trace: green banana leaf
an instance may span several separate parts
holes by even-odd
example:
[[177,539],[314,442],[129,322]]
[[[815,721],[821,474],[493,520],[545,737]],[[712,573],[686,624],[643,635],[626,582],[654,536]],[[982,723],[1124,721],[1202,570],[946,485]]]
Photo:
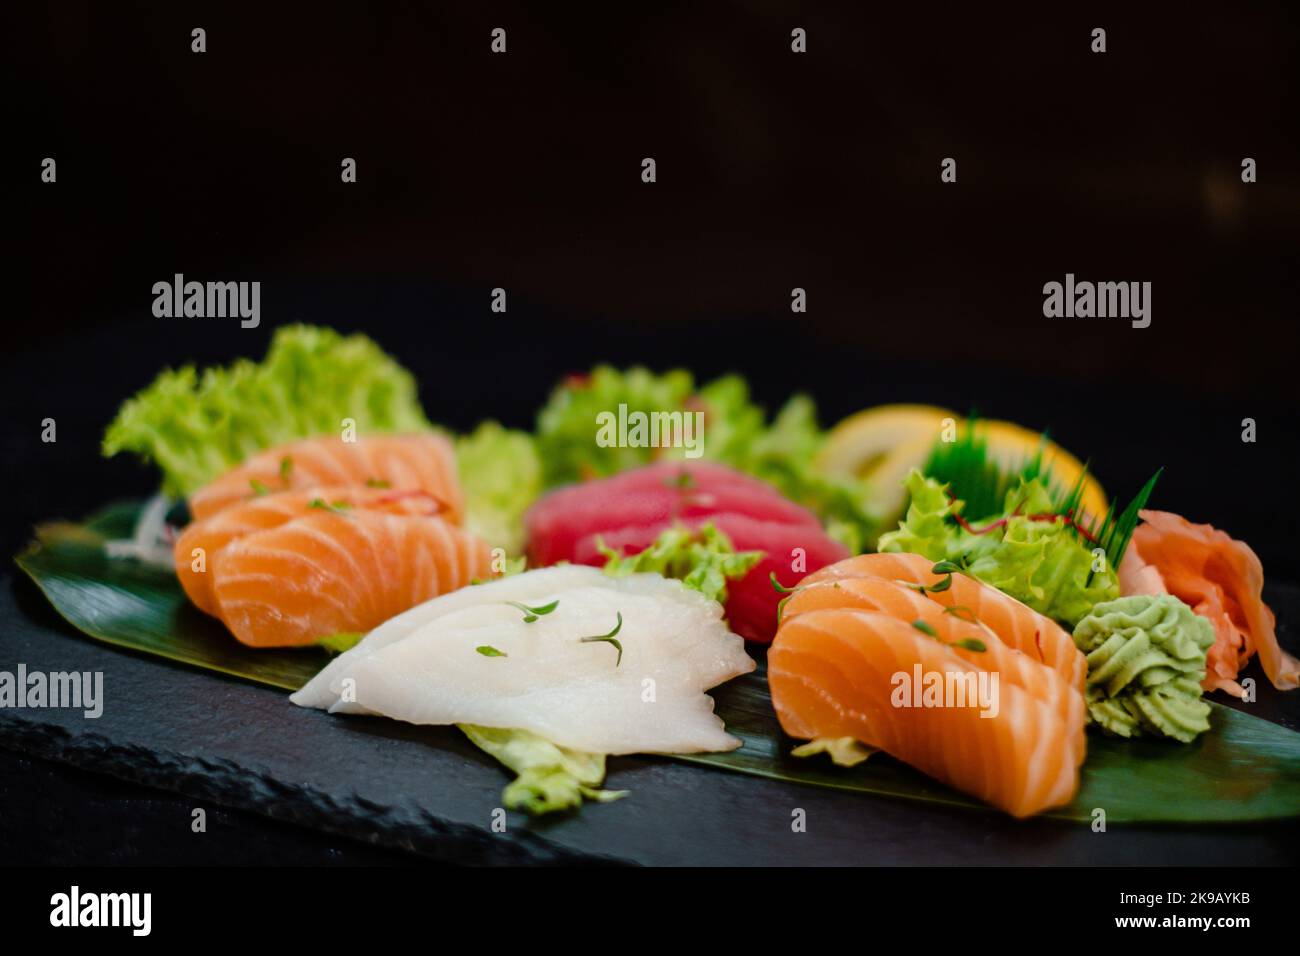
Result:
[[[191,607],[171,571],[105,556],[104,541],[131,536],[141,505],[131,502],[111,506],[82,524],[50,524],[38,529],[37,541],[16,560],[70,624],[95,639],[287,690],[298,689],[326,663],[329,654],[319,649],[260,651],[242,646],[219,623]],[[1213,703],[1212,730],[1190,746],[1156,740],[1124,740],[1091,734],[1081,789],[1075,802],[1046,815],[1074,821],[1091,822],[1100,808],[1108,823],[1224,823],[1300,817],[1300,733]],[[852,769],[836,767],[825,757],[795,758],[788,755],[794,743],[782,733],[772,708],[762,669],[714,690],[718,713],[744,745],[734,752],[671,758],[773,779],[993,811],[880,753]]]

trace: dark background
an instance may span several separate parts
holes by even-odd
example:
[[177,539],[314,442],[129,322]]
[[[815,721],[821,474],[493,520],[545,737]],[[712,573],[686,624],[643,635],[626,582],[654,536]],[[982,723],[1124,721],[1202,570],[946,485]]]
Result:
[[[1113,495],[1129,495],[1159,465],[1169,466],[1154,503],[1221,526],[1254,544],[1273,573],[1290,575],[1297,521],[1288,501],[1294,472],[1297,224],[1300,220],[1300,23],[1287,4],[1079,8],[1029,14],[717,1],[683,5],[353,4],[295,10],[277,5],[62,3],[19,9],[9,32],[16,118],[7,154],[16,167],[19,254],[9,315],[2,450],[9,465],[10,551],[42,517],[79,515],[115,495],[148,491],[152,477],[131,463],[98,461],[96,442],[117,405],[165,365],[260,355],[274,325],[302,319],[367,331],[418,374],[429,415],[458,428],[490,416],[525,427],[557,377],[598,360],[746,373],[770,407],[800,388],[813,391],[828,422],[873,402],[923,400],[1045,427],[1096,469]],[[153,318],[151,285],[178,272],[198,280],[261,280],[263,327],[243,331],[234,320]],[[1069,272],[1087,280],[1152,281],[1152,327],[1138,331],[1121,319],[1044,319],[1041,286]],[[508,315],[487,311],[492,286],[508,289]],[[808,289],[808,314],[789,312],[791,287]],[[340,183],[341,157],[358,160],[359,183]],[[508,54],[489,53],[492,27],[508,30]],[[809,53],[789,52],[792,27],[808,30]],[[58,184],[39,182],[40,160],[57,158]],[[1092,27],[1108,29],[1108,53],[1089,52]],[[942,157],[958,159],[958,183],[939,182]],[[1257,159],[1259,182],[1240,183],[1241,157]],[[38,442],[45,416],[58,421],[58,445]],[[192,27],[207,29],[208,53],[190,53]],[[658,183],[640,182],[642,157],[658,160]],[[1242,418],[1258,420],[1258,444],[1240,442]]]
[[[920,400],[1048,428],[1123,497],[1164,464],[1154,504],[1224,528],[1259,551],[1270,578],[1295,580],[1296,305],[1300,212],[1300,18],[1293,4],[1077,6],[1030,13],[948,12],[929,5],[728,3],[567,5],[519,3],[268,5],[55,2],[6,10],[8,231],[13,244],[0,398],[6,516],[0,546],[13,554],[40,519],[81,516],[115,497],[151,492],[157,477],[134,462],[101,460],[97,444],[117,405],[167,365],[259,356],[276,325],[306,320],[369,333],[417,374],[430,417],[461,429],[489,416],[526,428],[556,378],[599,361],[745,373],[769,408],[800,389],[814,393],[827,423],[872,403]],[[10,755],[0,762],[0,791],[26,795],[15,859],[114,860],[81,827],[66,847],[50,837],[43,804],[92,806],[91,827],[161,797]],[[262,281],[262,327],[243,331],[236,320],[154,319],[151,286],[178,271],[193,279]],[[1140,331],[1117,319],[1045,320],[1041,286],[1070,272],[1082,279],[1153,282],[1153,325]],[[381,861],[385,855],[268,827],[228,861]],[[140,833],[154,860],[169,860],[163,835]],[[509,313],[489,313],[489,289],[507,288]],[[808,314],[789,313],[791,287],[808,289]],[[507,29],[508,54],[489,53],[489,31]],[[339,182],[342,157],[358,160],[359,183]],[[790,53],[790,29],[807,29],[809,53]],[[42,157],[58,160],[58,184],[40,183]],[[1108,30],[1108,53],[1089,53],[1091,29]],[[1259,182],[1240,183],[1242,157],[1257,159]],[[941,184],[938,164],[957,158],[958,183]],[[658,160],[658,183],[639,181],[644,156]],[[189,52],[193,27],[207,29],[207,53]],[[1258,443],[1240,442],[1242,418],[1258,421]],[[58,443],[40,443],[43,418],[57,419]]]

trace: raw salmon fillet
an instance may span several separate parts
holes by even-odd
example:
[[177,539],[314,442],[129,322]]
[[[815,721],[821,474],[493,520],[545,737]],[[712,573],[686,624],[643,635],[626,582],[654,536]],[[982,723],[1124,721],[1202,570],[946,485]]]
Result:
[[191,495],[188,502],[192,517],[202,520],[228,507],[268,492],[307,490],[315,487],[384,485],[394,489],[419,489],[439,501],[445,519],[459,524],[464,510],[452,445],[444,437],[431,433],[408,435],[386,435],[362,437],[351,443],[333,435],[311,438],[268,449],[252,457]]
[[775,708],[785,733],[798,738],[850,737],[882,750],[933,777],[1021,818],[1070,802],[1077,791],[1082,760],[1082,712],[1063,718],[1059,704],[999,674],[995,709],[976,706],[900,706],[894,698],[900,675],[935,674],[973,686],[983,672],[991,684],[990,674],[944,642],[887,613],[849,608],[825,608],[801,611],[783,622],[768,655],[768,677]]
[[400,514],[433,515],[440,511],[439,503],[418,489],[397,490],[347,486],[326,486],[297,491],[290,491],[260,495],[249,500],[235,503],[205,518],[194,521],[178,536],[174,546],[174,563],[180,583],[193,603],[206,613],[219,616],[208,565],[211,559],[230,543],[251,533],[276,527],[311,513],[314,503],[336,507],[342,505],[355,509],[376,510]]
[[[977,619],[994,630],[1005,643],[1057,671],[1071,686],[1083,692],[1087,669],[1086,657],[1077,649],[1070,634],[1050,619],[1000,591],[964,574],[953,573],[951,587],[941,591],[927,591],[925,596],[947,607],[966,609]],[[902,553],[863,554],[820,569],[804,578],[803,584],[853,577],[874,577],[909,584],[935,585],[946,577],[932,571],[935,562],[921,555]]]
[[366,632],[411,607],[491,575],[491,556],[488,544],[439,517],[416,516],[362,509],[339,511],[318,508],[289,521],[236,538],[208,559],[211,591],[219,615],[240,642],[257,647],[308,645],[335,633]]
[[1000,683],[1017,686],[1048,705],[1067,726],[1076,729],[1070,743],[1081,756],[1085,747],[1086,706],[1084,696],[1058,672],[1006,643],[992,628],[964,610],[956,612],[903,585],[881,578],[842,578],[800,587],[783,605],[781,615],[782,626],[804,613],[818,610],[851,609],[880,612],[908,623],[917,622],[934,632],[932,638],[947,644],[958,657],[973,665],[999,674]]

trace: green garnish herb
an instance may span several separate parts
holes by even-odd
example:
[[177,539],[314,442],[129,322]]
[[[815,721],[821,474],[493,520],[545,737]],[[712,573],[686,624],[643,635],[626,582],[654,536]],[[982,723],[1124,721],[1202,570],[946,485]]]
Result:
[[959,565],[951,561],[943,560],[932,566],[931,573],[945,575],[944,579],[933,585],[907,583],[906,586],[916,590],[923,595],[927,593],[937,593],[946,591],[952,586],[952,574],[962,570]]
[[583,643],[598,642],[606,642],[611,644],[616,647],[618,653],[616,661],[616,667],[621,664],[621,658],[623,651],[622,645],[615,637],[621,629],[623,621],[621,611],[617,612],[617,622],[614,628],[608,633],[603,635],[584,637],[579,640]]
[[524,613],[524,623],[531,623],[536,621],[539,616],[546,615],[554,611],[558,605],[559,600],[557,599],[548,604],[537,607],[530,607],[519,602],[512,601],[504,602],[508,605],[516,608]]
[[331,504],[320,498],[315,498],[308,504],[308,508],[328,510],[338,513],[343,513],[351,509],[352,505],[348,502],[340,500],[336,501]]
[[256,479],[250,479],[250,485],[253,491],[256,496],[261,496],[269,494],[270,490],[264,483]]
[[387,489],[391,488],[391,484],[385,480],[374,478],[368,478],[365,483],[367,488],[383,489]]
[[291,456],[286,456],[280,460],[279,475],[282,483],[287,487],[290,483],[293,466],[293,460]]
[[799,590],[799,586],[789,587],[783,586],[776,577],[775,571],[771,571],[769,577],[772,587],[776,592],[784,594],[790,594]]
[[988,649],[983,642],[977,639],[969,638],[951,642],[943,642],[934,627],[922,620],[916,620],[911,622],[912,627],[932,638],[939,640],[948,646],[955,647],[977,652],[984,652]]
[[[783,620],[783,616],[785,605],[794,594],[802,589],[802,585],[788,588],[780,584],[776,576],[775,571],[772,571],[769,578],[772,586],[775,591],[785,595],[778,604],[777,609],[777,622],[779,627]],[[834,585],[838,588],[838,582]]]
[[507,654],[489,645],[483,645],[476,647],[477,653],[486,657],[507,657]]
[[974,613],[969,607],[962,605],[954,605],[943,608],[943,613],[951,615],[969,623],[978,624],[978,620]]

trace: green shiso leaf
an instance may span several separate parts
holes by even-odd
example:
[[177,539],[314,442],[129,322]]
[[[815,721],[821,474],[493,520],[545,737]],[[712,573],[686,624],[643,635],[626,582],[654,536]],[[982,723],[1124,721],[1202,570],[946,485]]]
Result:
[[[172,572],[131,560],[107,558],[105,541],[131,536],[142,506],[133,502],[110,507],[82,524],[51,524],[38,529],[38,539],[17,561],[65,619],[88,636],[117,646],[287,690],[298,690],[330,661],[325,649],[258,650],[238,644],[219,622],[191,607]],[[1210,702],[1210,730],[1189,747],[1151,738],[1126,739],[1092,735],[1076,801],[1046,815],[1087,824],[1095,807],[1105,807],[1109,823],[1227,823],[1300,818],[1300,733],[1224,705]],[[712,689],[717,714],[743,743],[737,751],[670,758],[704,766],[790,782],[995,812],[881,753],[853,769],[790,757],[793,741],[782,733],[771,702],[764,668]],[[570,785],[540,771],[529,775],[508,797],[523,809],[573,805]],[[1283,620],[1300,616],[1300,590],[1270,584],[1269,602]],[[594,788],[601,784],[584,769],[576,786]],[[446,729],[430,727],[419,730],[435,745]],[[50,640],[73,639],[50,631]]]
[[162,372],[149,386],[123,404],[103,437],[103,452],[107,457],[130,451],[161,468],[164,494],[182,498],[257,452],[271,446],[316,435],[340,433],[345,418],[354,420],[358,434],[417,431],[431,428],[418,402],[414,378],[365,335],[344,336],[330,329],[295,324],[278,330],[262,363],[240,360],[229,366],[196,370],[192,365]]

